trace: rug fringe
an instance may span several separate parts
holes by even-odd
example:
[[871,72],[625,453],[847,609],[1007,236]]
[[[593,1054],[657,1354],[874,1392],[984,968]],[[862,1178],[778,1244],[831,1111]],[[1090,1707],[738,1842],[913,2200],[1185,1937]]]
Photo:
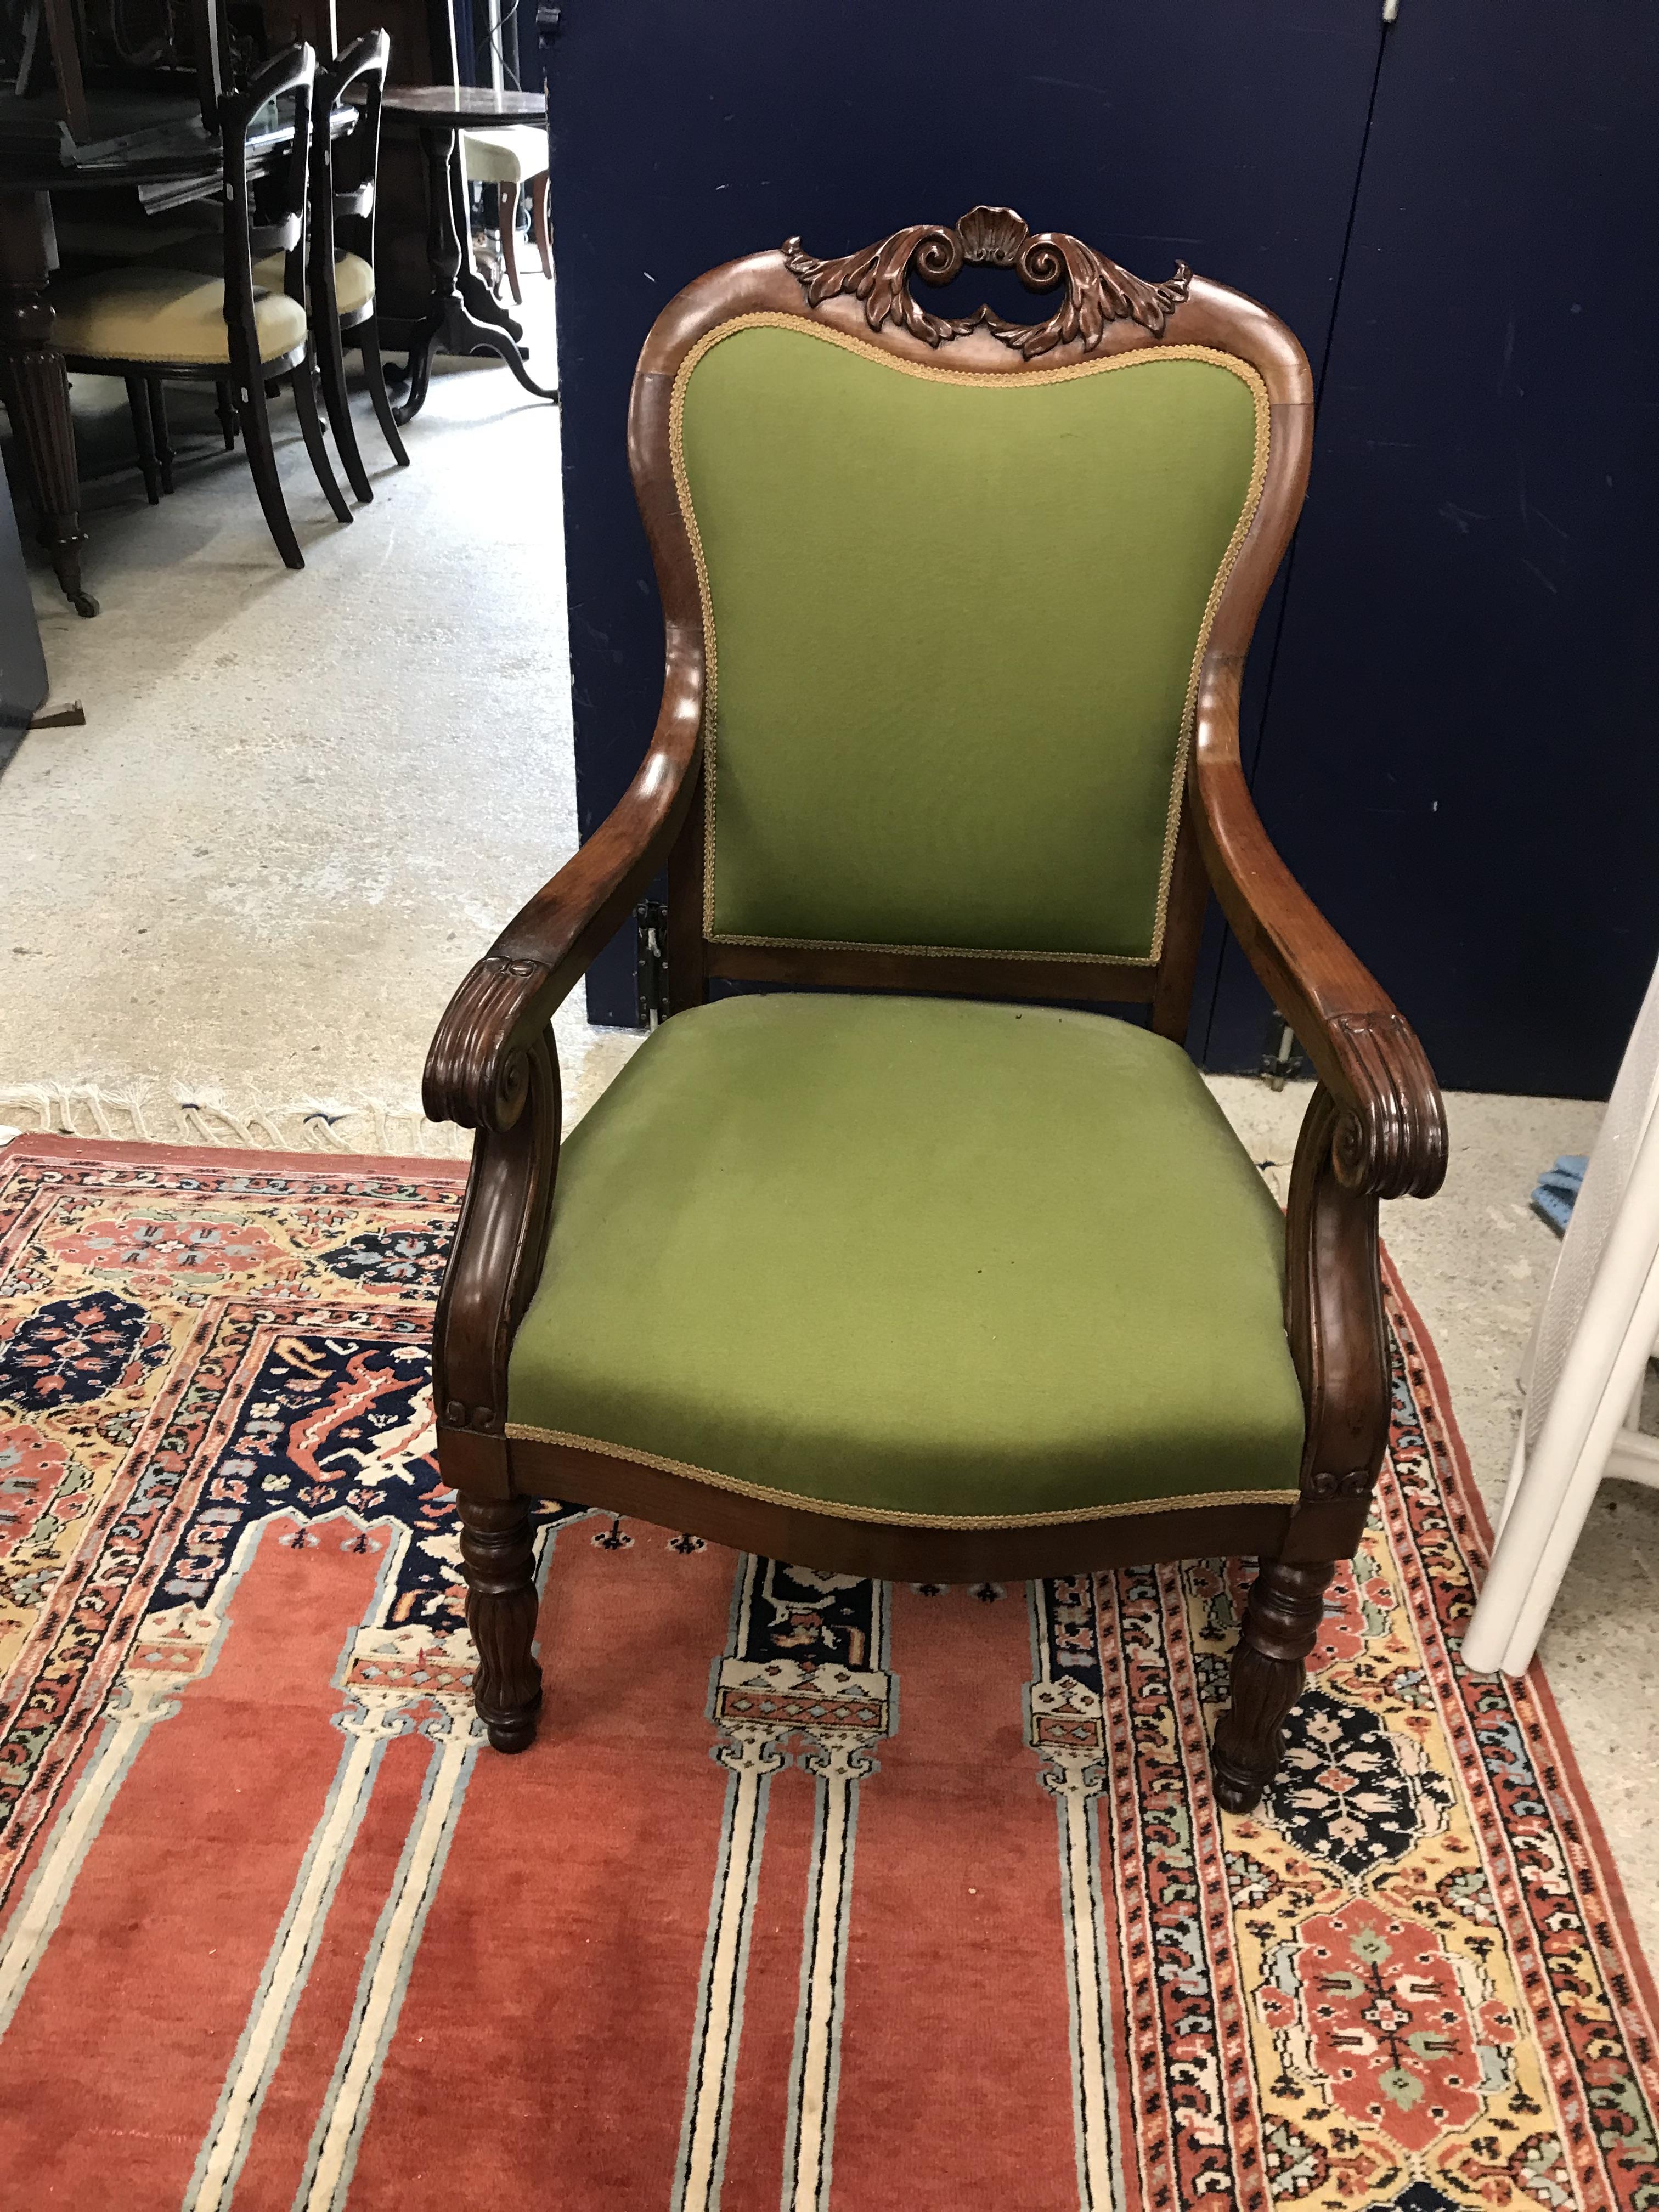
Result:
[[120,1088],[92,1082],[48,1081],[0,1089],[0,1125],[71,1137],[248,1149],[453,1158],[468,1157],[471,1146],[466,1131],[428,1121],[417,1106],[368,1101],[353,1103],[312,1098],[276,1105],[240,1102],[234,1108],[222,1096],[145,1084]]

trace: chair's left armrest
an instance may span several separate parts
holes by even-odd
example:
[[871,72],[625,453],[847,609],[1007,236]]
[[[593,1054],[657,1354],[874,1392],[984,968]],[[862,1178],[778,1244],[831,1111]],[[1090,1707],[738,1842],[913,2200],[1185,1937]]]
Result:
[[1335,1173],[1345,1188],[1372,1197],[1430,1196],[1442,1185],[1447,1166],[1447,1131],[1442,1097],[1422,1046],[1381,988],[1297,884],[1270,842],[1249,794],[1239,757],[1237,709],[1243,659],[1217,655],[1206,665],[1188,779],[1198,838],[1211,881],[1250,964],[1291,1025],[1340,1112],[1331,1155]]
[[542,1271],[561,1143],[559,1076],[550,1024],[553,1014],[664,864],[696,785],[702,685],[683,663],[676,681],[671,640],[670,678],[651,748],[629,789],[599,830],[526,905],[462,982],[441,1020],[428,1056],[422,1099],[429,1119],[452,1121],[477,1132],[467,1196],[450,1255],[434,1327],[434,1383],[445,1480],[480,1497],[507,1498],[513,1486],[505,1432],[511,1342]]
[[700,672],[676,671],[671,646],[669,679],[651,746],[628,790],[599,829],[523,908],[462,981],[440,1022],[427,1058],[422,1095],[427,1116],[478,1130],[506,1131],[522,1110],[526,1079],[526,1052],[665,864],[695,787],[702,699]]

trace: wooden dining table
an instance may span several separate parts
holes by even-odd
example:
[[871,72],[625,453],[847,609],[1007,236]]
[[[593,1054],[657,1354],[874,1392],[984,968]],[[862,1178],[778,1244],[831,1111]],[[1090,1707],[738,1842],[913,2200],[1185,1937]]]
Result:
[[[55,341],[50,280],[58,265],[53,196],[120,188],[153,215],[222,190],[222,151],[191,99],[138,90],[108,97],[91,92],[87,137],[96,155],[71,163],[35,131],[9,132],[6,100],[0,95],[0,386],[36,509],[38,533],[70,604],[83,617],[98,613],[98,600],[84,586],[80,483],[64,356]],[[386,124],[416,133],[428,162],[429,302],[414,332],[397,415],[408,422],[426,401],[434,354],[494,350],[527,392],[549,401],[558,395],[531,375],[521,328],[477,275],[463,246],[466,199],[457,143],[461,129],[511,124],[546,125],[545,94],[434,83],[386,87],[382,110]],[[291,137],[291,126],[277,116],[268,132],[249,142],[252,174],[272,167]],[[336,133],[355,128],[356,111],[343,106],[331,119]]]
[[[4,103],[0,101],[0,390],[24,461],[40,534],[65,595],[80,615],[95,616],[99,604],[83,583],[80,484],[64,360],[55,339],[49,281],[58,264],[52,196],[120,187],[150,215],[218,193],[223,186],[223,152],[191,100],[138,91],[110,100],[96,157],[69,163],[56,149],[27,135],[7,133]],[[292,125],[277,116],[267,131],[249,139],[250,173],[261,174],[274,166],[292,137]],[[333,120],[336,132],[355,128],[356,114],[341,109]],[[94,131],[99,128],[98,94],[88,94]]]
[[394,410],[400,423],[413,418],[426,401],[434,354],[467,355],[485,348],[499,355],[525,390],[543,399],[556,401],[557,391],[538,383],[530,373],[521,327],[499,303],[473,270],[463,242],[466,216],[465,178],[458,154],[459,133],[467,129],[518,125],[546,127],[545,93],[447,84],[387,85],[383,96],[383,125],[417,133],[427,163],[428,218],[428,254],[433,283],[430,302],[410,341],[405,386]]

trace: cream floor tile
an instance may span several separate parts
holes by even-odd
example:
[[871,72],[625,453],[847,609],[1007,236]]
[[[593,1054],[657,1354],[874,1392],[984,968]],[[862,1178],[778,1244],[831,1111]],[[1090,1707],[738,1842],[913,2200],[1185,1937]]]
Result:
[[[54,699],[80,699],[87,726],[28,735],[0,782],[0,1122],[169,1138],[465,1152],[465,1134],[422,1123],[420,1073],[435,1019],[468,966],[577,844],[561,526],[559,413],[482,362],[436,374],[426,410],[405,434],[412,465],[396,470],[362,396],[354,410],[375,498],[343,529],[323,506],[287,402],[276,410],[282,476],[307,567],[290,575],[274,553],[241,453],[223,453],[207,402],[176,388],[169,401],[182,460],[175,495],[149,508],[132,465],[123,388],[108,379],[74,379],[77,426],[88,471],[87,578],[104,611],[77,619],[38,562],[33,577]],[[625,1058],[633,1041],[588,1028],[578,997],[559,1018],[568,1109],[574,1118]],[[548,288],[525,276],[538,368],[553,361]]]

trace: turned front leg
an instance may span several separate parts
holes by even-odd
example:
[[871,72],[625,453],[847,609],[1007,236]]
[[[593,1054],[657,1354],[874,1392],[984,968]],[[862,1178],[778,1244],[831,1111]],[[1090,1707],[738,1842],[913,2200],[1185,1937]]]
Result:
[[1306,1685],[1306,1658],[1315,1645],[1322,1618],[1324,1593],[1335,1571],[1335,1562],[1295,1563],[1270,1559],[1262,1561],[1251,1593],[1231,1670],[1231,1705],[1218,1726],[1212,1760],[1216,1796],[1224,1808],[1241,1814],[1254,1809],[1277,1769],[1283,1752],[1282,1723]]
[[40,537],[67,597],[82,616],[97,613],[97,603],[82,587],[81,572],[80,488],[64,359],[53,337],[55,318],[47,292],[50,210],[46,195],[11,188],[0,191],[0,387],[34,495]]
[[542,1697],[542,1674],[532,1650],[537,1620],[534,1536],[528,1501],[522,1498],[483,1499],[462,1492],[459,1497],[460,1547],[468,1592],[466,1621],[478,1655],[474,1680],[474,1704],[494,1748],[507,1753],[526,1750],[534,1740]]

